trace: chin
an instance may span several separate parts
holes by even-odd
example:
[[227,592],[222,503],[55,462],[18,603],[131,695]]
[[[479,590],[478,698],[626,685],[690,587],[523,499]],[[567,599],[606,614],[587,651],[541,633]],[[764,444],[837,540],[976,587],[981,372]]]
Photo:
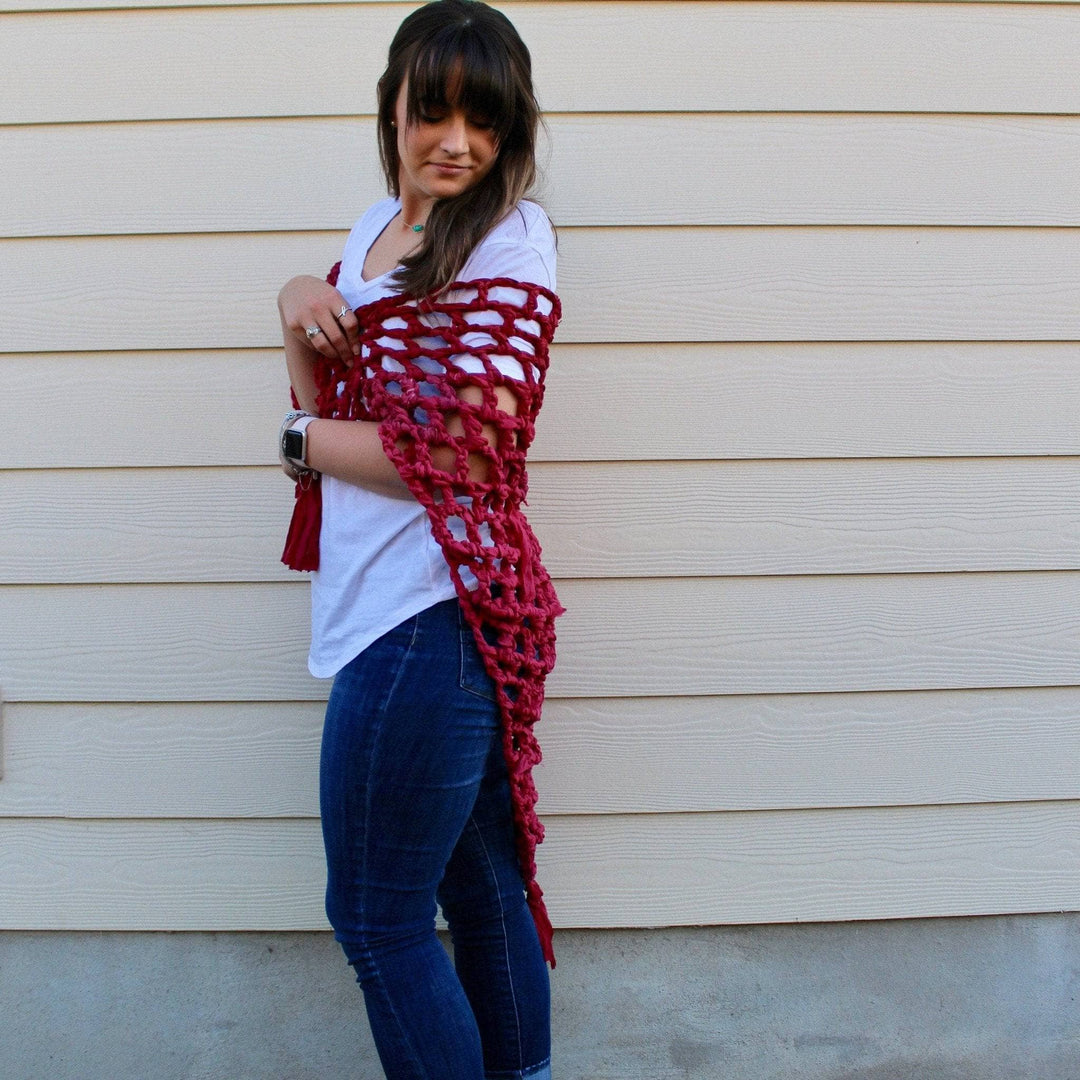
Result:
[[477,185],[473,182],[468,183],[453,183],[439,186],[432,190],[432,195],[437,199],[449,199],[463,194]]

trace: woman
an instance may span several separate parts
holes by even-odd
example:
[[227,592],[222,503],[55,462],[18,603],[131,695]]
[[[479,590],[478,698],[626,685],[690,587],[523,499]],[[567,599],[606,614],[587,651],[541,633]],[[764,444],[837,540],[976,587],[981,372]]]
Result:
[[[376,1045],[389,1080],[479,1080],[483,1077],[550,1078],[549,988],[550,928],[535,877],[534,850],[541,838],[531,774],[540,752],[532,733],[554,655],[553,619],[561,610],[520,507],[525,494],[524,459],[541,399],[548,344],[558,318],[553,231],[543,211],[523,198],[534,177],[537,115],[527,50],[506,17],[476,0],[436,0],[406,17],[390,48],[388,66],[378,85],[380,154],[392,197],[372,206],[352,231],[331,278],[294,277],[279,295],[288,369],[299,410],[287,415],[281,434],[282,465],[297,482],[297,505],[285,554],[290,566],[313,570],[311,673],[334,678],[323,735],[321,806],[328,865],[327,914],[361,984]],[[435,935],[436,902],[443,908],[454,947],[453,964]]]

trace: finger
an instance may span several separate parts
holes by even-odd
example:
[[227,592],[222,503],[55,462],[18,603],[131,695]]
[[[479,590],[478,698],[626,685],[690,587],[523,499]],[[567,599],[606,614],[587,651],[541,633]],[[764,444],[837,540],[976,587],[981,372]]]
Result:
[[293,329],[294,334],[303,341],[311,348],[330,359],[335,359],[338,351],[331,345],[323,327],[314,319]]
[[327,332],[328,328],[332,328],[330,333],[340,336],[340,331],[335,321],[327,313],[316,316],[310,314],[296,326],[291,328],[295,336],[321,355],[332,361],[340,359],[340,350],[334,344]]
[[361,352],[359,328],[359,323],[353,311],[346,305],[342,306],[335,319],[341,327],[347,339],[350,350],[353,356],[359,356]]
[[335,358],[344,364],[349,364],[353,358],[351,347],[345,334],[336,319],[332,318],[328,320],[322,320],[323,335],[320,335],[321,340],[327,343],[332,351]]

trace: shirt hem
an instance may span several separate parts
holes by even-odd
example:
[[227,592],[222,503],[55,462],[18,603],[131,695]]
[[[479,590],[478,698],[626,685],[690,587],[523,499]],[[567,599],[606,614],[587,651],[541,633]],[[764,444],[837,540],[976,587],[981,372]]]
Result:
[[434,591],[421,599],[419,603],[406,606],[348,641],[347,645],[333,651],[333,659],[322,662],[317,661],[313,652],[309,652],[308,671],[314,677],[320,679],[333,678],[337,673],[374,642],[404,621],[435,605],[458,595],[451,582],[446,590]]

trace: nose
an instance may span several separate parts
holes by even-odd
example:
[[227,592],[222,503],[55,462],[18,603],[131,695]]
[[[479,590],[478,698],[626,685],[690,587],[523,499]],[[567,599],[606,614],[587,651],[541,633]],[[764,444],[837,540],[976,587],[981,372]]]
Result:
[[467,126],[467,121],[464,113],[454,110],[446,119],[440,142],[442,150],[449,155],[458,156],[465,154],[469,149]]

